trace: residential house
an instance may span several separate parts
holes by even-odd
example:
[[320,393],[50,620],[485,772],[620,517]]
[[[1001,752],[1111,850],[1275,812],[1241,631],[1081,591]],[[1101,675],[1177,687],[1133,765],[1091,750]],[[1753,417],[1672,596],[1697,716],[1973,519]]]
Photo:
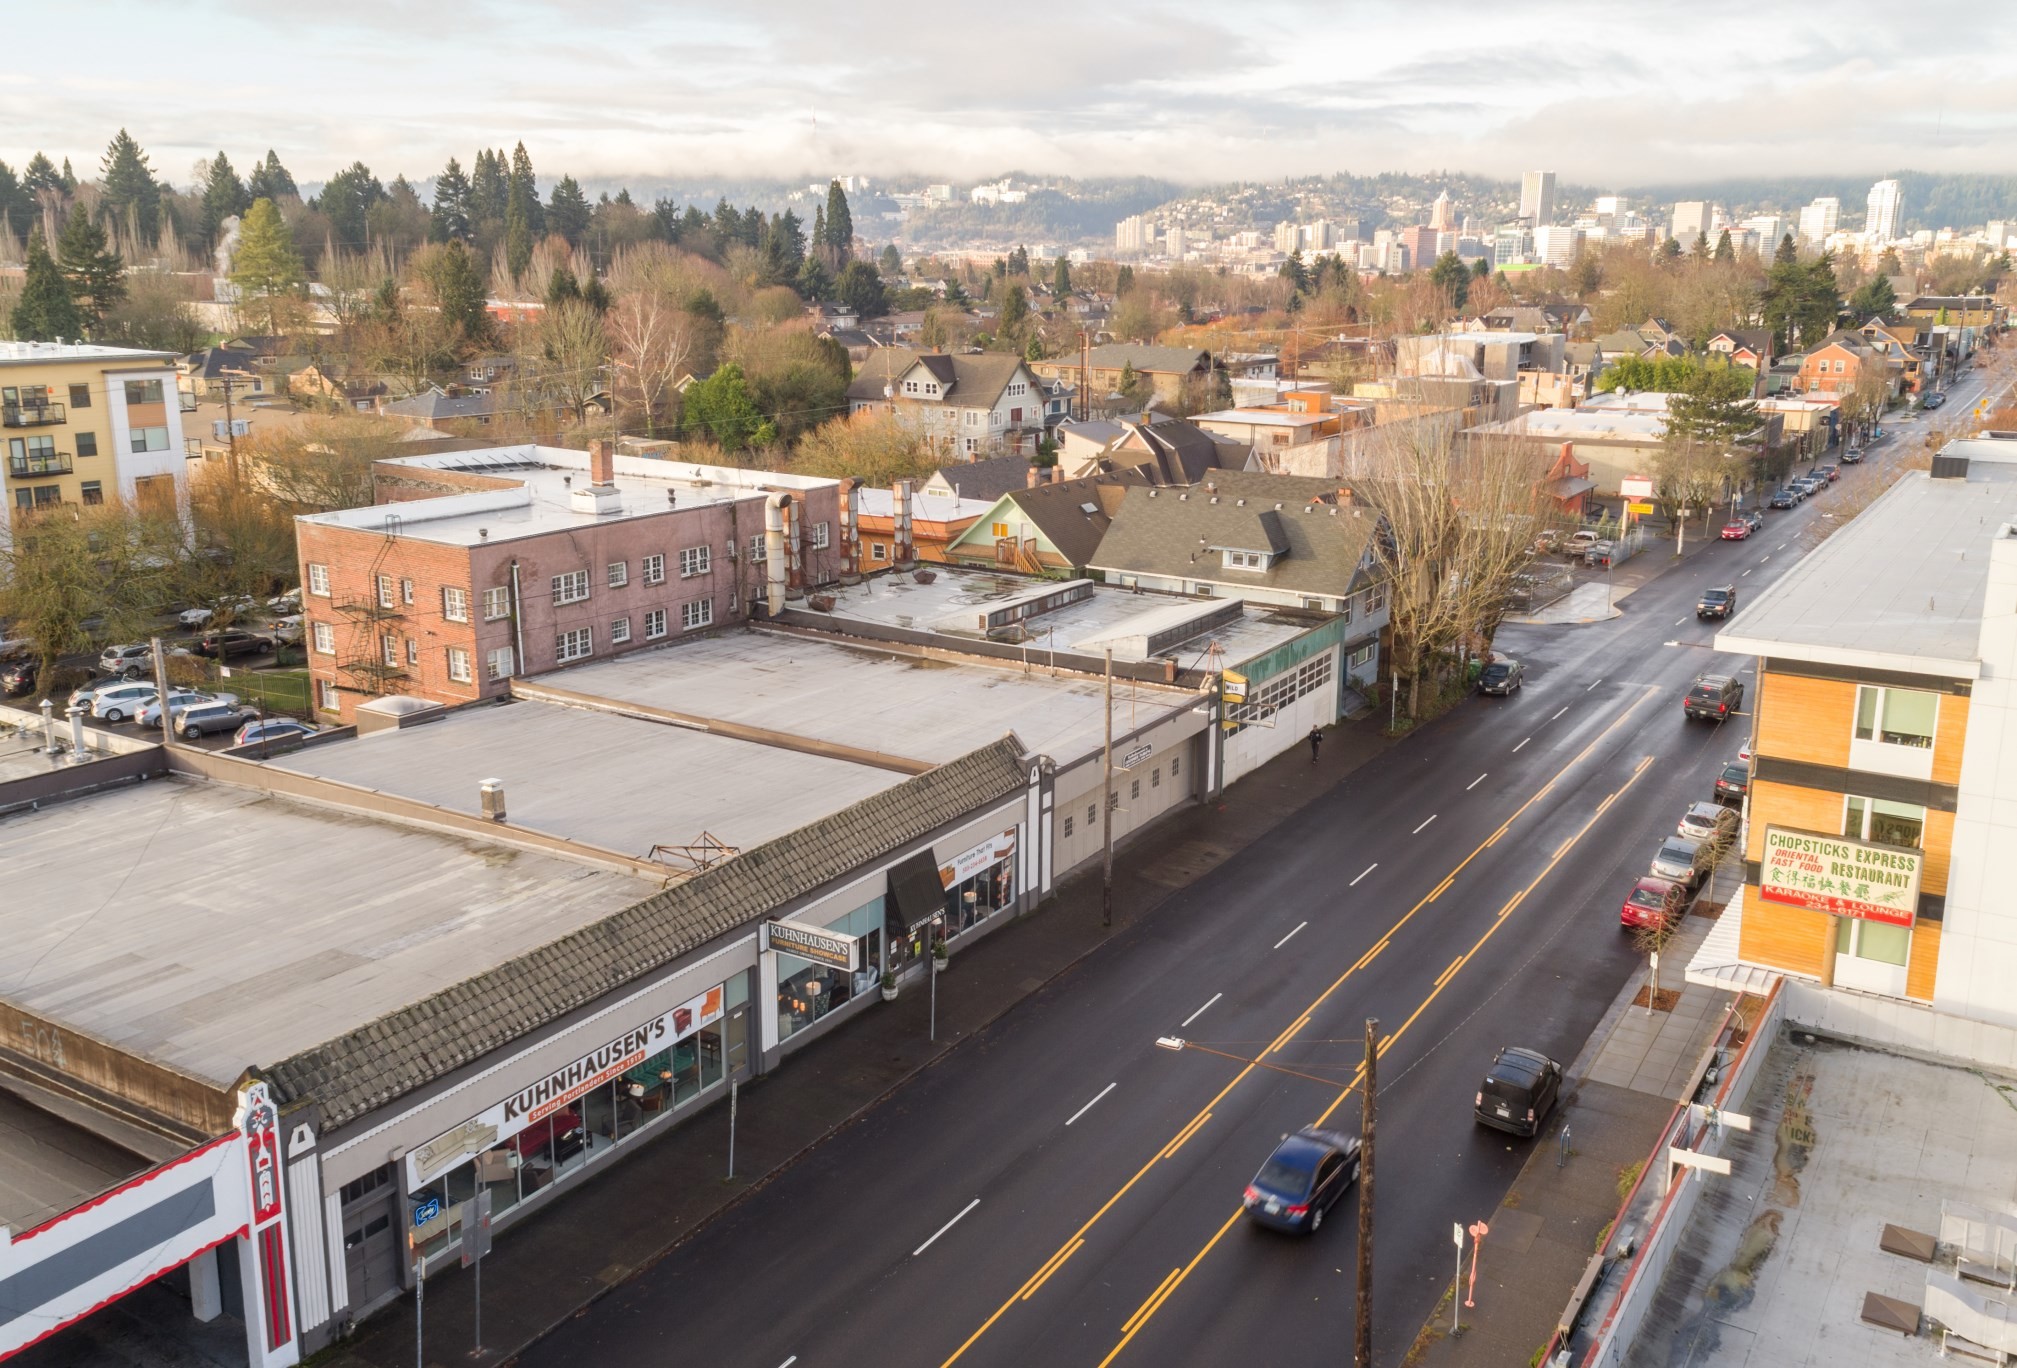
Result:
[[864,364],[870,355],[884,345],[863,329],[822,326],[816,332],[820,338],[834,342],[845,350],[851,364],[857,368]]
[[1330,394],[1312,390],[1286,391],[1278,403],[1250,408],[1227,409],[1195,415],[1189,422],[1208,434],[1252,449],[1262,468],[1281,473],[1296,472],[1321,476],[1337,450],[1339,436],[1348,421],[1337,409]]
[[1733,363],[1743,365],[1757,372],[1762,372],[1769,366],[1771,357],[1771,333],[1769,329],[1733,329],[1716,333],[1706,344],[1706,352],[1726,358]]
[[1199,348],[1126,344],[1107,344],[1091,348],[1089,353],[1047,358],[1031,363],[1032,370],[1041,377],[1081,382],[1081,359],[1084,363],[1083,384],[1095,395],[1119,391],[1125,374],[1131,372],[1139,383],[1149,386],[1154,399],[1174,406],[1184,400],[1187,388],[1193,391],[1215,373],[1214,359],[1207,350]]
[[317,399],[336,408],[368,413],[376,412],[380,404],[396,396],[395,382],[379,374],[346,374],[334,363],[310,363],[289,377],[289,395],[297,399]]
[[838,482],[773,472],[616,456],[599,440],[587,452],[531,445],[398,458],[375,463],[376,505],[296,518],[306,641],[315,712],[326,721],[351,721],[360,702],[393,693],[450,705],[503,696],[514,676],[621,653],[747,618],[754,603],[782,602],[854,569],[852,529],[843,517]]
[[1148,487],[1140,473],[1128,471],[1034,484],[1004,493],[969,529],[947,545],[947,560],[958,564],[993,567],[1033,574],[1081,574],[1090,562],[1128,489]]
[[1084,424],[1060,430],[1070,434],[1058,453],[1058,466],[1066,478],[1125,469],[1137,470],[1153,485],[1191,485],[1215,469],[1244,469],[1251,456],[1251,448],[1233,439],[1216,437],[1187,420],[1163,418],[1152,421],[1128,420]]
[[1743,832],[1743,884],[1686,970],[1689,980],[1762,993],[1777,979],[1821,1004],[1821,1015],[1855,1037],[1931,1046],[1954,1037],[1979,1059],[1992,1040],[2006,1060],[2017,1038],[2017,903],[2010,893],[2017,850],[2017,811],[2007,799],[2009,777],[2017,767],[2017,620],[2010,612],[2010,588],[2017,583],[2017,442],[1975,437],[1948,444],[1926,471],[1910,471],[1759,596],[1717,635],[1716,649],[1756,658],[1755,683],[1742,705],[1753,715],[1751,771]]
[[961,354],[930,353],[917,356],[909,367],[896,376],[889,401],[891,412],[916,425],[941,448],[971,457],[1008,450],[1033,450],[1043,431],[1043,397],[1037,377],[1020,357],[1001,353]]
[[921,309],[895,312],[859,322],[859,330],[881,346],[916,346],[924,325],[925,313]]
[[804,313],[813,320],[817,328],[834,328],[851,329],[860,327],[862,321],[858,312],[853,306],[837,300],[816,302],[805,305]]
[[1951,327],[1984,329],[1996,326],[2003,320],[2004,312],[1993,295],[1956,296],[1918,295],[1906,302],[1900,310],[1906,318],[1923,323],[1943,323]]
[[184,516],[187,509],[187,476],[175,354],[77,343],[0,342],[0,438],[4,438],[6,464],[0,476],[9,517],[0,517],[0,546],[11,542],[12,517],[60,508],[123,502],[168,515]]
[[865,412],[893,412],[897,380],[917,359],[917,353],[901,347],[885,347],[870,352],[857,366],[856,372],[846,392],[850,418]]
[[240,337],[184,356],[178,364],[181,390],[199,399],[224,399],[227,389],[235,399],[280,392],[286,374],[294,368],[284,354],[284,338]]
[[1541,491],[1558,517],[1580,522],[1587,514],[1591,491],[1596,487],[1588,464],[1576,459],[1573,442],[1562,442],[1553,462],[1542,479]]
[[1361,493],[1332,481],[1255,472],[1213,471],[1205,481],[1186,487],[1141,487],[1128,492],[1090,565],[1112,585],[1337,613],[1344,624],[1342,674],[1352,684],[1367,685],[1378,677],[1380,636],[1388,624],[1388,592],[1375,549],[1382,518]]
[[487,426],[508,407],[500,391],[457,391],[453,393],[430,385],[426,390],[407,398],[381,401],[377,409],[383,415],[440,430],[449,430],[456,426]]
[[[857,565],[863,574],[907,563],[902,557],[894,511],[906,497],[910,513],[908,528],[910,560],[931,563],[946,563],[946,547],[989,511],[993,499],[965,497],[931,487],[913,488],[911,481],[900,481],[891,488],[863,486],[856,491]],[[1025,472],[1037,469],[1024,464]]]
[[1807,395],[1819,394],[1840,395],[1852,392],[1863,378],[1874,376],[1883,379],[1894,396],[1903,382],[1903,362],[1890,349],[1857,332],[1837,329],[1800,359],[1798,388]]

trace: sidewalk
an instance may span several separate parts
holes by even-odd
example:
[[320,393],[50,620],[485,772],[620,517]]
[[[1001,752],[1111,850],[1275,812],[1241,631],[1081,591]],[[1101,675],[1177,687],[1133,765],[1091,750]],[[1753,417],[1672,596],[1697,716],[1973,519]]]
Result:
[[[1099,927],[1101,889],[1098,868],[1068,877],[1048,904],[956,954],[938,1003],[938,1044],[927,1041],[928,993],[910,992],[808,1047],[739,1094],[735,1181],[726,1180],[728,1112],[719,1104],[592,1179],[566,1199],[500,1233],[483,1266],[485,1355],[472,1356],[471,1275],[457,1268],[432,1276],[426,1289],[425,1362],[430,1365],[502,1362],[694,1233],[820,1142],[1094,950],[1329,789],[1390,745],[1369,721],[1331,728],[1318,765],[1300,745],[1238,783],[1238,800],[1179,810],[1120,849],[1114,868],[1114,927]],[[324,1368],[411,1368],[415,1360],[414,1312],[410,1296],[365,1322],[352,1338],[315,1356]]]
[[[1419,1334],[1405,1362],[1409,1368],[1501,1368],[1530,1362],[1551,1338],[1568,1300],[1631,1185],[1719,1028],[1732,995],[1682,981],[1682,971],[1742,873],[1734,861],[1723,868],[1661,954],[1660,992],[1679,994],[1668,1011],[1633,1004],[1650,977],[1643,965],[1619,994],[1570,1068],[1563,1107],[1539,1137],[1518,1179],[1496,1211],[1484,1217],[1487,1225],[1473,1306],[1459,1312],[1460,1334],[1451,1335],[1451,1304],[1447,1297]],[[1564,1127],[1570,1132],[1566,1158],[1559,1138]]]

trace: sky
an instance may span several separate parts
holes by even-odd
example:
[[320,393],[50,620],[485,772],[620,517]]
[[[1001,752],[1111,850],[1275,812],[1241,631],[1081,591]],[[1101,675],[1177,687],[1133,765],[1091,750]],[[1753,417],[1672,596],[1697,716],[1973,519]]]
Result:
[[17,168],[37,149],[90,175],[110,135],[123,125],[148,149],[157,175],[187,185],[197,160],[226,149],[240,170],[271,146],[303,183],[361,159],[381,176],[429,177],[453,154],[467,166],[476,148],[526,142],[542,181],[566,171],[586,181],[930,176],[970,181],[1003,173],[1158,176],[1190,185],[1338,172],[1459,171],[1510,178],[1526,167],[1553,167],[1564,181],[1615,187],[1756,175],[1878,174],[1891,169],[2017,173],[2017,27],[2002,16],[2003,0],[1836,0],[1822,7],[1785,1],[1441,0],[1433,5],[1337,0],[1114,0],[1081,6],[786,0],[697,5],[680,0],[353,0],[324,6],[257,0],[0,0],[9,47],[34,59],[0,86],[0,158]]

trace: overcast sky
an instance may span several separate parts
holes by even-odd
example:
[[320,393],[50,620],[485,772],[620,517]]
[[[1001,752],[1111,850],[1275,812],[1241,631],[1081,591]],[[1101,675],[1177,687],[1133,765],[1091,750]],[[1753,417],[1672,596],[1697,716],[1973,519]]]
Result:
[[0,87],[0,158],[17,167],[38,148],[92,175],[108,136],[122,124],[149,150],[156,172],[187,184],[194,161],[225,148],[240,169],[271,145],[304,182],[361,158],[383,178],[429,176],[450,156],[524,140],[545,183],[565,170],[585,179],[931,174],[970,179],[1010,169],[1083,175],[1152,174],[1190,183],[1333,172],[1460,170],[1511,177],[1524,167],[1551,166],[1566,180],[1617,186],[1755,174],[1875,173],[1894,168],[2017,173],[2017,31],[2000,0],[1841,0],[1819,7],[1780,0],[1536,0],[1393,5],[1352,0],[1055,4],[629,0],[357,0],[321,5],[254,0],[0,0],[13,73]]

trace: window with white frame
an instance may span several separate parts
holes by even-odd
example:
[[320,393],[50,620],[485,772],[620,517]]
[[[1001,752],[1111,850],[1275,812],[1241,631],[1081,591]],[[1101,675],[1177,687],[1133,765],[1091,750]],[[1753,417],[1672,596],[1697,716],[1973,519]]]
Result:
[[644,636],[647,641],[665,637],[668,633],[668,613],[664,608],[648,610],[644,620]]
[[417,667],[419,663],[419,639],[408,637],[405,642],[405,652],[408,667]]
[[810,532],[812,549],[818,550],[828,548],[830,541],[830,528],[827,522],[822,521],[811,525]]
[[402,578],[400,584],[401,602],[405,605],[412,605],[415,601],[415,584],[411,578]]
[[1933,746],[1938,714],[1939,695],[1934,692],[1871,686],[1858,686],[1854,736],[1856,740],[1929,750]]
[[395,582],[392,576],[380,575],[376,579],[377,602],[380,608],[391,609],[397,606]]
[[381,659],[388,668],[398,668],[400,661],[399,639],[396,635],[388,633],[381,636]]
[[609,588],[620,588],[628,585],[629,575],[628,563],[623,561],[608,563],[607,568],[607,583]]
[[324,622],[315,622],[312,626],[312,638],[315,651],[322,654],[334,654],[335,646],[335,634],[332,624]]
[[339,692],[336,684],[330,680],[319,680],[318,685],[319,707],[326,711],[336,711],[340,708]]
[[763,564],[767,558],[767,549],[766,538],[762,533],[750,537],[749,548],[749,560],[751,564]]
[[1375,645],[1370,643],[1350,653],[1348,660],[1348,668],[1355,670],[1364,668],[1372,662],[1376,649]]
[[1332,654],[1326,652],[1249,689],[1247,701],[1227,708],[1227,722],[1230,733],[1235,733],[1257,723],[1265,722],[1297,700],[1332,683]]
[[1851,839],[1916,849],[1922,846],[1927,809],[1922,806],[1875,799],[1857,795],[1847,795],[1844,801],[1843,835]]
[[309,592],[314,595],[327,597],[331,594],[327,564],[309,563],[307,567],[307,580]]
[[609,637],[611,644],[622,644],[631,641],[631,628],[629,616],[617,617],[611,621]]
[[1387,599],[1387,591],[1384,585],[1377,585],[1365,591],[1366,614],[1370,615],[1381,611],[1386,607]]
[[885,543],[873,542],[869,544],[870,560],[877,562],[887,561],[888,556],[888,549]]
[[709,572],[711,568],[711,548],[704,546],[684,548],[678,553],[681,578],[691,577]]
[[513,677],[515,664],[513,647],[508,646],[491,649],[486,655],[486,678],[492,682]]
[[553,576],[551,580],[552,599],[555,605],[564,605],[586,600],[589,596],[589,580],[588,571],[584,569]]
[[665,555],[655,553],[643,557],[641,561],[641,578],[646,585],[654,585],[662,583],[665,578]]
[[698,599],[681,604],[682,630],[687,631],[710,625],[713,620],[713,605],[711,599]]
[[589,656],[592,652],[592,628],[582,627],[556,633],[556,660],[563,663]]
[[472,678],[470,654],[466,648],[450,646],[446,650],[447,671],[449,680],[460,683],[470,683]]
[[467,589],[455,586],[443,586],[441,591],[443,616],[446,621],[464,623],[469,622],[469,598]]
[[1271,557],[1266,553],[1232,550],[1225,550],[1223,554],[1225,567],[1229,569],[1240,569],[1263,570],[1268,569]]
[[499,586],[485,589],[483,595],[483,616],[486,621],[493,621],[508,617],[510,613],[510,591],[508,586]]

